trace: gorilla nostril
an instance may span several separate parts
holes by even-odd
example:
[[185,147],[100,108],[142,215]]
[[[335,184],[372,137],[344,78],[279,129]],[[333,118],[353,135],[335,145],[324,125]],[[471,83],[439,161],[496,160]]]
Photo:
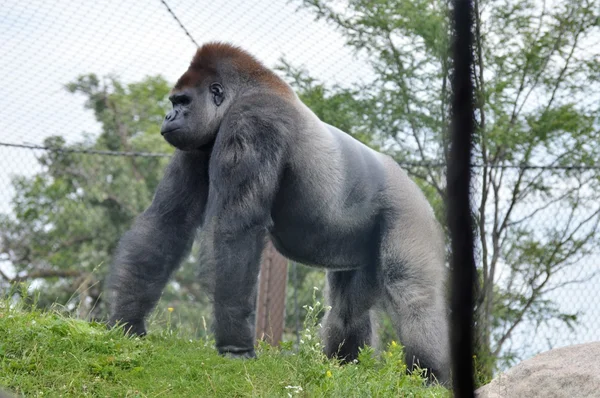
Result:
[[178,114],[177,113],[176,111],[171,111],[170,113],[169,111],[165,117],[165,120],[170,121],[171,121],[176,118],[174,117]]

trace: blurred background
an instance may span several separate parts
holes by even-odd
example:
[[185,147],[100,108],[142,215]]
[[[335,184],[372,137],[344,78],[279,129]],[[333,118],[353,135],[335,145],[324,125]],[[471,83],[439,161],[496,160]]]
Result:
[[[102,295],[104,277],[119,237],[148,204],[172,150],[158,134],[163,116],[170,106],[166,96],[171,86],[186,69],[198,45],[213,40],[230,42],[248,50],[291,84],[304,102],[322,119],[396,159],[424,190],[442,224],[444,211],[448,84],[452,72],[448,57],[448,2],[435,0],[244,0],[214,1],[168,0],[75,2],[59,0],[20,1],[4,0],[0,7],[0,288],[3,294],[45,308],[59,309],[84,319],[102,320],[107,310]],[[600,0],[562,1],[478,0],[475,38],[477,105],[476,177],[473,201],[480,274],[477,296],[477,361],[481,372],[492,373],[549,348],[600,340],[600,44]],[[259,318],[279,330],[273,340],[295,340],[316,291],[320,299],[325,273],[285,260],[268,247],[262,264]],[[199,270],[194,250],[166,291],[152,319],[151,330],[175,321],[181,332],[202,337],[211,318],[208,303],[194,277]],[[381,336],[389,340],[394,335],[383,317]]]

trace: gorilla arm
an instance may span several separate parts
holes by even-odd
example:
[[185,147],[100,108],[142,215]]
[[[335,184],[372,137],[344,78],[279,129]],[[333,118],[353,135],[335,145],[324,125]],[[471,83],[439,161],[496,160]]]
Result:
[[177,150],[174,155],[156,192],[152,203],[147,210],[138,217],[133,226],[121,239],[116,253],[108,283],[111,304],[109,326],[119,322],[127,324],[126,328],[130,333],[141,335],[145,334],[144,318],[154,307],[171,274],[178,266],[192,245],[196,227],[200,224],[205,206],[208,188],[208,154],[201,152],[184,152]]
[[271,110],[262,103],[270,98],[253,97],[250,101],[231,111],[223,122],[217,137],[210,162],[210,187],[206,218],[205,226],[213,231],[215,238],[204,265],[215,269],[214,304],[214,331],[217,349],[221,353],[244,357],[254,357],[254,328],[252,317],[255,308],[256,288],[261,255],[265,242],[265,236],[272,223],[270,211],[277,189],[283,168],[283,160],[286,150],[284,109],[277,116],[277,109]]

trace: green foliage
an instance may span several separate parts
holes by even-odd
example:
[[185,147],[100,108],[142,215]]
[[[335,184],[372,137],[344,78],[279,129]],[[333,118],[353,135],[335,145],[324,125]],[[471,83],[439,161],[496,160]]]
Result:
[[[135,396],[330,396],[361,397],[365,396],[450,397],[450,391],[440,387],[424,387],[424,381],[418,374],[406,375],[400,346],[392,345],[377,359],[370,350],[361,353],[360,363],[341,366],[336,362],[325,359],[320,351],[313,349],[318,342],[311,337],[302,343],[297,354],[285,343],[280,349],[263,344],[257,349],[259,359],[250,361],[233,360],[219,356],[212,347],[212,342],[205,339],[191,339],[168,329],[158,333],[151,333],[144,339],[124,337],[118,328],[108,332],[103,325],[75,320],[58,314],[23,310],[4,300],[0,304],[0,335],[4,336],[0,344],[0,384],[11,391],[29,396]],[[314,336],[316,331],[309,320],[306,332]],[[317,312],[322,308],[313,307]]]

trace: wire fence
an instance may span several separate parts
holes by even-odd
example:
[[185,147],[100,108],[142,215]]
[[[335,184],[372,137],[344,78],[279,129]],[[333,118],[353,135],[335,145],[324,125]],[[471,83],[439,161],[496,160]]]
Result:
[[[112,151],[88,149],[62,148],[55,148],[46,146],[27,144],[18,144],[14,143],[0,142],[0,147],[28,149],[36,149],[56,152],[59,153],[78,153],[92,155],[115,156],[152,157],[169,157],[173,154],[165,152],[144,152],[134,151],[130,152],[122,151]],[[600,170],[600,165],[589,164],[573,165],[539,165],[523,163],[519,164],[493,163],[473,163],[472,168],[508,169],[531,170],[577,170],[581,171]],[[404,167],[442,168],[446,167],[445,163],[421,161],[397,161],[398,165]]]
[[[103,119],[102,110],[112,104],[101,96],[128,90],[126,85],[161,74],[166,82],[174,82],[185,69],[198,44],[209,40],[229,41],[247,47],[269,66],[277,65],[281,57],[305,68],[332,87],[368,80],[373,74],[367,60],[350,51],[340,33],[293,2],[247,1],[212,2],[200,5],[190,0],[130,2],[111,1],[74,3],[63,0],[35,3],[7,0],[0,6],[2,51],[0,58],[0,121],[0,226],[3,230],[0,257],[0,288],[7,288],[9,280],[28,280],[47,289],[47,300],[68,303],[75,290],[82,299],[78,304],[81,316],[102,315],[101,285],[117,239],[148,203],[161,172],[171,153],[158,135],[131,134],[135,149],[119,146],[116,150],[99,149],[92,144],[100,140],[119,139],[118,132],[129,127],[126,121]],[[508,344],[527,356],[544,349],[600,339],[599,279],[598,204],[595,188],[600,164],[545,164],[543,159],[536,163],[475,162],[479,179],[474,203],[481,204],[484,185],[481,176],[484,171],[506,181],[523,180],[531,187],[554,180],[561,190],[553,196],[543,192],[511,208],[488,201],[482,214],[487,215],[488,235],[479,242],[479,261],[495,264],[498,282],[511,287],[510,294],[528,296],[546,275],[540,267],[528,272],[518,268],[530,263],[534,247],[523,248],[536,236],[541,252],[555,241],[561,243],[556,256],[571,255],[562,262],[552,260],[551,282],[542,285],[542,297],[555,303],[545,306],[550,322],[540,322],[540,318],[526,317],[512,333]],[[323,288],[323,274],[297,264],[286,264],[274,256],[275,271],[265,268],[276,280],[260,279],[270,297],[259,294],[258,322],[271,338],[295,339],[304,317],[304,308],[312,300],[313,286]],[[193,254],[176,277],[177,287],[165,294],[164,306],[186,306],[204,302],[194,281],[195,265]],[[437,177],[444,176],[445,162],[399,161],[405,169],[428,169]],[[507,227],[515,227],[513,236],[496,236],[495,215],[505,216],[510,209]],[[114,102],[143,116],[149,107],[142,92],[137,103]],[[76,80],[92,72],[99,77],[96,85]],[[493,249],[501,239],[513,239],[513,246]],[[572,328],[564,320],[565,314],[578,314]],[[495,189],[511,198],[504,188],[488,187],[491,198]],[[71,92],[64,87],[78,81],[79,87]],[[181,317],[195,319],[192,309]],[[156,91],[163,87],[153,79]],[[158,121],[150,122],[158,132]]]

